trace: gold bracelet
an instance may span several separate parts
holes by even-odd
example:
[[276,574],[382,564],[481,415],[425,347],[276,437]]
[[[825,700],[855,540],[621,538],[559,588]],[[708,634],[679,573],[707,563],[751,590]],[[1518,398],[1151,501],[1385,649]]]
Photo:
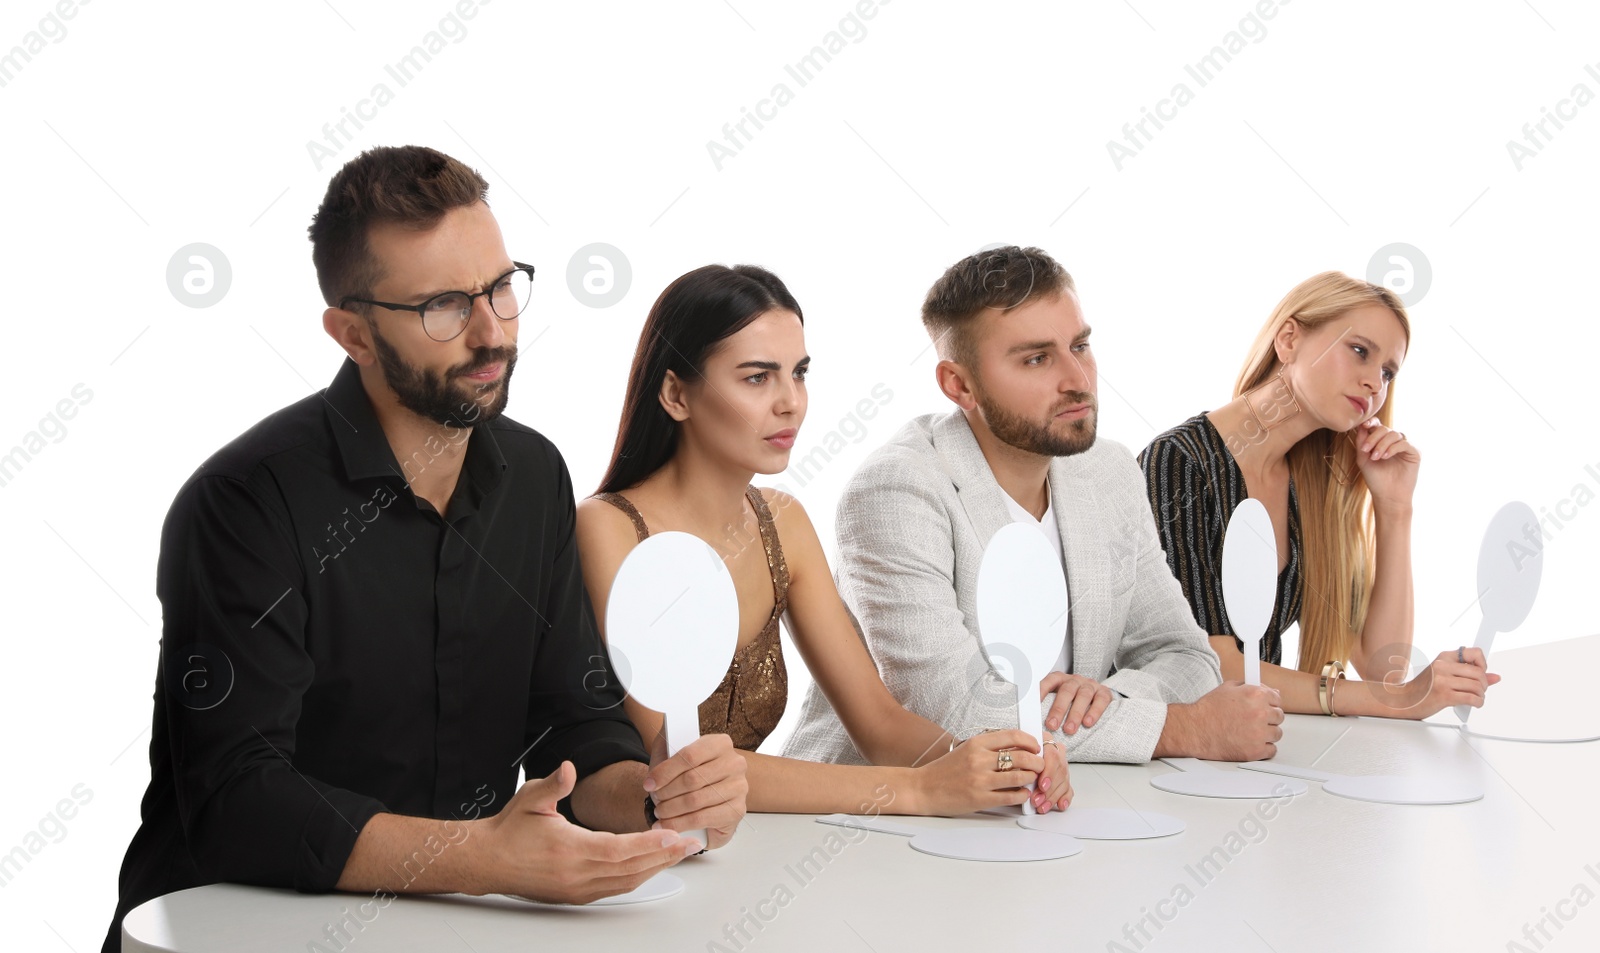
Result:
[[1322,665],[1319,683],[1319,702],[1324,715],[1336,716],[1333,707],[1333,697],[1334,687],[1331,683],[1343,677],[1344,662],[1336,660],[1331,660]]

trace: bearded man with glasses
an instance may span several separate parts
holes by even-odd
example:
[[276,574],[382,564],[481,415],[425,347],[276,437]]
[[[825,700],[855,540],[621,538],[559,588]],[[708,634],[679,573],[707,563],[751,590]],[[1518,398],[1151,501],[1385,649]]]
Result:
[[177,890],[224,881],[316,891],[359,890],[384,905],[398,893],[509,893],[546,901],[583,902],[625,892],[703,846],[676,832],[706,829],[710,849],[726,843],[745,812],[744,763],[726,734],[705,736],[668,759],[658,745],[652,760],[623,710],[580,574],[571,479],[557,449],[538,432],[503,416],[535,268],[509,258],[481,175],[433,149],[412,146],[369,150],[337,172],[309,229],[328,333],[347,355],[331,386],[271,415],[208,459],[180,489],[164,523],[157,577],[164,622],[150,746],[151,778],[120,876],[120,900],[103,950],[120,950],[122,917],[140,903]]

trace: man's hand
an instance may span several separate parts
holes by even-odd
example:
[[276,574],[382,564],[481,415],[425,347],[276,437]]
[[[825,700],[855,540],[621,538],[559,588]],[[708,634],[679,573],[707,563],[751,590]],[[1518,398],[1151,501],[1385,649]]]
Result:
[[556,803],[571,793],[577,774],[571,762],[565,762],[546,778],[526,781],[496,816],[473,822],[474,830],[467,840],[482,880],[474,878],[482,893],[501,892],[552,903],[584,903],[633,890],[646,880],[700,849],[697,842],[668,831],[615,834],[590,831],[569,822],[556,810]]
[[1109,688],[1085,676],[1052,671],[1042,679],[1040,685],[1040,701],[1054,692],[1055,700],[1045,719],[1044,727],[1051,732],[1059,728],[1069,735],[1075,734],[1079,726],[1092,727],[1110,704],[1113,694]]
[[1249,686],[1237,681],[1227,681],[1191,704],[1169,704],[1167,719],[1155,752],[1155,757],[1176,756],[1225,761],[1248,761],[1269,759],[1275,756],[1277,742],[1281,740],[1284,717],[1279,691],[1266,686]]
[[659,827],[675,832],[706,829],[708,841],[707,849],[716,849],[728,843],[745,814],[748,789],[746,760],[736,750],[727,734],[703,735],[669,758],[665,758],[665,738],[658,736],[652,766],[643,783],[644,791],[653,795]]

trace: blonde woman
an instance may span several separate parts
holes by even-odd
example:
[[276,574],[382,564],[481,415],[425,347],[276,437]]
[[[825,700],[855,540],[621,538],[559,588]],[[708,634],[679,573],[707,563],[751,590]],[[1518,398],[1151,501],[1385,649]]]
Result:
[[[1483,654],[1475,648],[1451,649],[1407,681],[1413,638],[1411,507],[1421,456],[1403,432],[1393,429],[1393,387],[1410,345],[1410,322],[1401,301],[1388,289],[1329,270],[1300,283],[1281,300],[1257,336],[1228,404],[1191,418],[1155,438],[1139,457],[1167,560],[1220,659],[1225,679],[1243,679],[1243,646],[1229,623],[1221,593],[1221,556],[1227,521],[1245,497],[1260,501],[1272,519],[1279,560],[1276,601],[1268,628],[1260,643],[1263,683],[1279,690],[1286,712],[1421,718],[1458,703],[1479,707],[1498,676],[1487,673]],[[1282,632],[1299,621],[1299,669],[1282,668]],[[1364,682],[1344,682],[1346,665]]]

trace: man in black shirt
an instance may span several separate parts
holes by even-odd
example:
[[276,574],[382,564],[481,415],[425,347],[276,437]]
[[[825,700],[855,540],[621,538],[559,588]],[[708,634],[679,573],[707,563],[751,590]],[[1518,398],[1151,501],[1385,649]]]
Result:
[[[221,880],[315,891],[512,893],[544,900],[579,903],[628,890],[702,846],[674,832],[705,828],[712,848],[726,843],[745,811],[744,763],[726,735],[709,735],[653,766],[622,707],[584,588],[575,539],[573,489],[561,455],[541,434],[502,416],[533,270],[509,259],[478,173],[430,148],[374,148],[337,173],[310,229],[327,331],[349,354],[330,387],[266,418],[209,459],[181,488],[164,523],[157,582],[164,618],[150,752],[152,776],[120,877],[120,901],[103,950],[119,950],[121,918],[136,905],[173,891]],[[518,766],[530,780],[517,790]]]

